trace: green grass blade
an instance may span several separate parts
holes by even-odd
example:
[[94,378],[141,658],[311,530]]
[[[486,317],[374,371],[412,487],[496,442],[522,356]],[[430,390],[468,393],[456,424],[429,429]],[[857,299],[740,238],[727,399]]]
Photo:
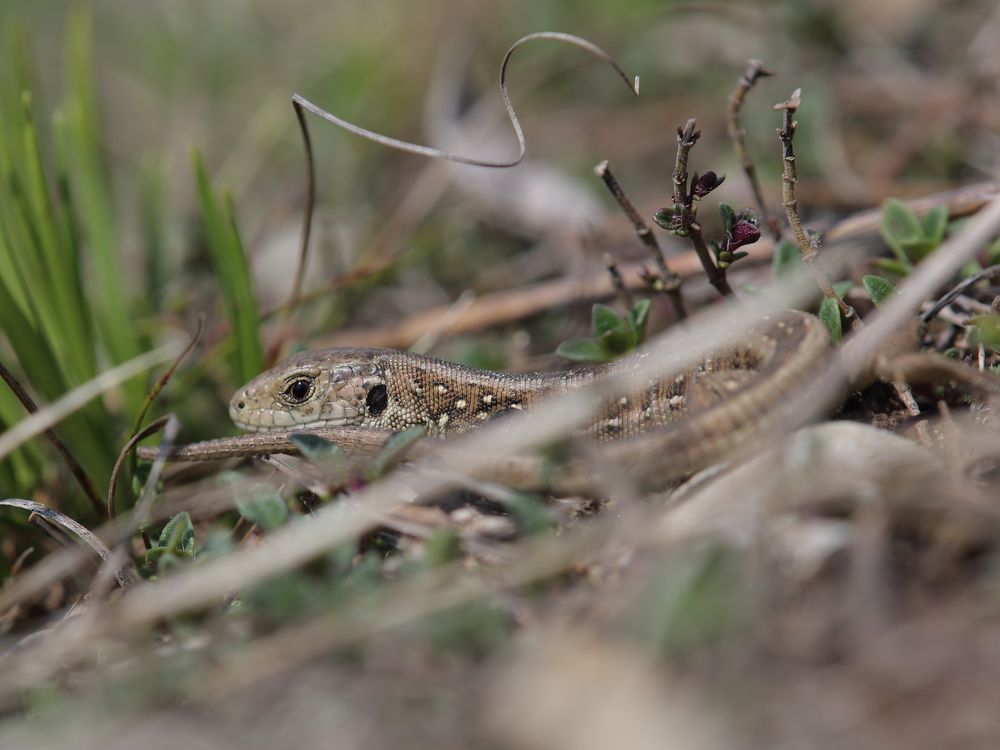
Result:
[[140,205],[142,238],[145,251],[145,276],[144,281],[146,292],[144,296],[149,302],[148,309],[150,313],[159,308],[159,301],[169,278],[167,230],[164,208],[165,194],[162,171],[159,166],[148,161],[143,163],[140,186]]
[[[114,229],[110,190],[101,157],[96,99],[93,83],[90,16],[85,10],[77,9],[70,13],[67,34],[67,71],[68,93],[65,108],[65,139],[64,148],[69,160],[70,183],[85,244],[91,255],[94,277],[89,282],[95,293],[89,296],[101,338],[113,361],[119,363],[136,356],[140,349],[132,324]],[[127,409],[133,412],[142,402],[144,390],[142,381],[134,381],[125,386]]]
[[234,382],[242,383],[259,373],[262,367],[263,357],[259,334],[259,316],[250,271],[236,224],[231,203],[227,202],[222,206],[211,186],[200,155],[195,151],[193,158],[202,224],[210,254],[218,276],[226,312],[236,346],[230,361]]

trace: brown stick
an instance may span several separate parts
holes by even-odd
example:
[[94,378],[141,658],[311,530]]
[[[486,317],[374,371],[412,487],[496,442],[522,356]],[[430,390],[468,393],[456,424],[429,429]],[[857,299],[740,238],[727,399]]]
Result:
[[681,278],[668,267],[663,251],[651,229],[641,216],[610,170],[607,159],[595,167],[595,172],[601,179],[632,223],[638,237],[649,252],[659,272],[661,290],[669,296],[677,318],[681,320],[688,316],[681,293]]
[[678,144],[673,175],[673,206],[675,214],[679,219],[679,227],[675,230],[679,236],[687,236],[695,250],[712,286],[724,296],[733,296],[733,291],[727,280],[725,271],[716,264],[702,234],[700,225],[696,221],[695,211],[688,194],[688,160],[690,152],[700,136],[700,132],[696,130],[697,119],[691,117],[682,128],[678,128],[677,133]]
[[782,187],[783,205],[788,222],[792,229],[801,257],[814,278],[824,297],[835,301],[842,315],[855,327],[861,322],[856,312],[836,294],[831,283],[819,264],[816,244],[806,231],[799,216],[795,188],[797,177],[793,143],[796,126],[794,115],[801,103],[801,89],[796,89],[787,101],[774,105],[774,109],[783,111],[783,124],[777,131],[782,147],[783,174]]
[[746,144],[746,132],[741,123],[741,110],[747,94],[760,78],[774,75],[765,68],[761,60],[751,59],[730,96],[727,109],[727,125],[728,133],[749,183],[760,214],[775,242],[781,240],[781,228],[776,218],[768,211],[752,157]]
[[[355,345],[406,348],[427,331],[439,329],[450,336],[525,318],[550,309],[586,300],[605,299],[613,296],[617,291],[605,269],[580,278],[563,278],[522,287],[514,290],[483,295],[475,299],[458,319],[443,327],[442,323],[452,311],[452,304],[437,307],[385,327],[343,330],[317,340],[316,346],[350,346]],[[672,268],[683,280],[703,274],[699,259],[693,251],[672,258]],[[626,287],[634,291],[648,288],[640,275],[646,266],[640,263],[629,263],[618,266]],[[770,250],[760,242],[755,248],[755,257],[765,259],[769,257]]]

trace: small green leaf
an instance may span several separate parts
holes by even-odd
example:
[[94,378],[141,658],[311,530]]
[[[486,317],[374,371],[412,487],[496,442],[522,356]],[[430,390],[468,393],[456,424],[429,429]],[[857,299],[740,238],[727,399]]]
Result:
[[289,439],[299,450],[304,457],[317,461],[326,460],[335,457],[340,453],[340,449],[335,443],[313,434],[309,433],[298,433],[290,435]]
[[592,338],[574,338],[563,342],[557,348],[555,353],[560,356],[573,361],[590,362],[602,362],[609,359],[600,345]]
[[651,303],[650,299],[643,299],[636,302],[633,306],[629,314],[629,321],[633,331],[636,335],[639,343],[643,341],[645,337]]
[[239,513],[248,521],[257,525],[266,530],[277,528],[285,524],[289,515],[287,504],[280,494],[272,488],[266,487],[260,487],[253,490],[248,499],[236,501],[236,507]]
[[736,220],[736,213],[732,206],[724,202],[720,202],[719,206],[724,232],[729,233],[735,224]]
[[929,240],[936,246],[942,241],[948,224],[948,207],[944,205],[939,205],[931,208],[921,217],[920,221],[924,237]]
[[674,213],[673,209],[669,208],[661,208],[654,213],[653,218],[654,222],[663,229],[670,231],[674,231],[673,227]]
[[772,268],[772,275],[774,279],[785,277],[800,270],[802,265],[801,256],[796,245],[789,241],[783,240],[776,247],[773,255]]
[[622,331],[609,331],[602,335],[598,340],[606,359],[626,353],[635,347],[637,343],[637,334],[630,330]]
[[840,341],[842,337],[842,324],[839,306],[836,300],[831,298],[824,298],[819,307],[818,316],[824,323],[827,327],[834,341]]
[[894,293],[894,288],[891,282],[884,278],[876,275],[867,275],[862,278],[862,283],[869,296],[876,305],[880,305],[885,300]]
[[924,232],[919,220],[911,209],[899,200],[891,198],[884,202],[880,226],[882,236],[901,263],[909,264],[909,259],[902,246],[903,241],[923,238]]
[[155,545],[161,552],[190,557],[194,554],[195,535],[191,517],[187,511],[176,514],[171,518],[163,528]]
[[629,325],[625,318],[616,311],[608,306],[599,303],[592,306],[592,332],[595,338],[598,338],[609,332],[625,332],[629,331]]
[[899,244],[902,250],[911,261],[915,262],[921,260],[938,247],[938,243],[926,238],[916,238],[900,240]]

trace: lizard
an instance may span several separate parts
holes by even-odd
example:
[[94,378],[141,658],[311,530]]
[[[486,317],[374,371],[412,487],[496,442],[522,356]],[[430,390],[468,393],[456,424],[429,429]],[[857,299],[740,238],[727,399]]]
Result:
[[[305,431],[333,440],[358,455],[374,455],[392,432],[422,425],[431,436],[450,437],[476,428],[506,414],[532,410],[546,397],[563,394],[634,366],[640,354],[602,365],[566,371],[519,374],[483,370],[405,351],[364,348],[337,348],[298,353],[256,377],[234,393],[228,408],[235,425],[251,434],[174,447],[167,454],[172,460],[193,461],[275,453],[298,454],[292,435]],[[824,323],[808,313],[786,311],[761,320],[739,343],[706,358],[696,366],[670,378],[647,382],[643,388],[602,401],[584,432],[598,443],[609,461],[627,468],[646,487],[691,474],[762,435],[788,415],[787,396],[823,367],[832,342]],[[511,484],[528,487],[545,484],[538,462],[514,462],[496,473]],[[154,459],[156,448],[141,448],[140,457]],[[427,441],[420,441],[416,453],[425,454]],[[563,481],[563,489],[580,483]]]

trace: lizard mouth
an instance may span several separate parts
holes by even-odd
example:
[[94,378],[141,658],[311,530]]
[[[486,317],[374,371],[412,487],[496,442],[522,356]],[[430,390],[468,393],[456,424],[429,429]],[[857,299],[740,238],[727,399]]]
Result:
[[293,432],[313,430],[328,427],[342,426],[347,424],[347,419],[331,419],[327,418],[309,421],[295,421],[295,416],[287,412],[270,411],[272,412],[257,412],[256,414],[242,415],[238,418],[231,414],[234,423],[239,429],[249,433]]

